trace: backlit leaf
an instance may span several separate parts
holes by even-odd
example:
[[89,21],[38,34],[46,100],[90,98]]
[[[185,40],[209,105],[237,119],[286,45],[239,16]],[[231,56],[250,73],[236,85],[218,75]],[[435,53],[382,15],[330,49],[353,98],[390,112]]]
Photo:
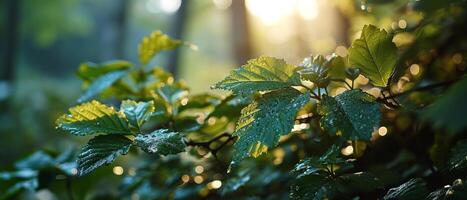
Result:
[[133,65],[130,62],[121,60],[118,60],[114,61],[106,62],[98,64],[90,62],[88,62],[80,64],[79,68],[77,73],[80,78],[91,81],[105,74],[116,71],[121,71],[129,68]]
[[118,156],[122,155],[127,154],[132,144],[131,140],[122,135],[101,135],[93,138],[82,148],[77,160],[78,166],[78,173],[80,177],[90,172],[103,165],[109,164],[115,160]]
[[214,88],[228,90],[230,90],[237,94],[250,94],[259,91],[266,91],[279,89],[293,86],[300,85],[300,80],[299,75],[296,71],[297,67],[293,65],[287,64],[284,60],[265,56],[263,56],[256,59],[249,60],[247,64],[234,70],[223,80],[215,85]]
[[69,114],[66,114],[60,117],[57,121],[58,128],[68,132],[74,135],[82,136],[87,135],[102,133],[103,134],[132,134],[128,126],[128,122],[125,116],[122,112],[118,112],[112,107],[107,106],[96,101],[92,101],[90,102],[84,103],[69,109]]
[[156,55],[161,51],[171,50],[176,48],[183,44],[182,41],[173,39],[168,36],[169,35],[164,34],[160,31],[155,31],[148,36],[144,37],[142,41],[140,42],[139,47],[139,59],[142,64],[146,64]]
[[349,90],[335,97],[325,96],[324,95],[319,106],[319,113],[323,116],[320,121],[322,127],[330,134],[337,134],[340,132],[344,138],[352,140],[369,140],[375,128],[379,126],[381,115],[379,108],[379,104],[376,102],[374,97],[360,90]]
[[376,86],[382,87],[386,87],[389,79],[394,71],[397,60],[397,48],[392,41],[392,36],[383,29],[379,29],[372,25],[365,25],[362,30],[361,37],[353,42],[351,47],[349,50],[349,60],[351,65],[360,69],[363,75],[370,79],[371,83]]
[[251,156],[256,157],[260,155],[268,149],[276,146],[281,135],[289,134],[293,127],[295,117],[299,109],[305,105],[309,100],[309,94],[303,94],[292,88],[288,88],[268,93],[246,107],[242,109],[240,118],[237,125],[234,135],[240,137],[234,146],[234,156],[232,164],[233,165],[245,158]]

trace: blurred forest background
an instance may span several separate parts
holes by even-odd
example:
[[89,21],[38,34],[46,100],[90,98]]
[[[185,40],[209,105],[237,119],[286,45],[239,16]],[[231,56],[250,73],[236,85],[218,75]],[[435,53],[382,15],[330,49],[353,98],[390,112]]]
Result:
[[[400,10],[401,5],[406,5],[409,0],[399,0],[386,4],[381,4],[376,7],[365,1],[343,0],[99,0],[5,0],[0,2],[0,63],[0,144],[2,148],[0,152],[0,170],[7,170],[11,168],[14,161],[38,149],[45,148],[59,151],[84,142],[70,136],[61,134],[55,130],[54,120],[71,105],[75,105],[81,91],[81,82],[76,78],[75,73],[80,63],[87,61],[98,63],[114,59],[137,60],[137,45],[143,36],[155,30],[161,30],[174,38],[185,40],[195,44],[198,50],[183,48],[173,53],[163,53],[153,65],[168,66],[168,70],[187,83],[195,94],[210,91],[210,86],[223,77],[233,68],[242,65],[246,60],[262,55],[267,55],[282,58],[293,64],[298,64],[302,59],[310,54],[327,54],[334,52],[345,57],[351,41],[360,36],[359,30],[366,24],[372,24],[390,31],[405,29],[418,22],[422,17],[419,13],[409,10]],[[395,37],[394,41],[398,46],[411,40],[410,35],[401,35]],[[418,67],[413,73],[420,73]]]

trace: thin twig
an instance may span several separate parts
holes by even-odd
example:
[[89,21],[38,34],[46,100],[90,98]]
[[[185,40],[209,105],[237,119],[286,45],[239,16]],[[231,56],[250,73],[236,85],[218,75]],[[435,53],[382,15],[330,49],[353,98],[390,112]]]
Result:
[[396,98],[413,92],[420,91],[429,90],[440,87],[447,86],[458,81],[459,79],[453,79],[455,80],[451,80],[438,83],[421,87],[417,88],[410,89],[401,93],[395,94],[386,97],[380,98],[377,99],[379,100],[386,100]]
[[[237,138],[236,137],[228,133],[224,133],[215,137],[210,140],[203,142],[192,141],[188,141],[187,140],[186,145],[191,146],[195,146],[202,147],[207,149],[212,153],[214,157],[217,157],[217,153],[226,145],[231,141],[232,141]],[[211,145],[221,140],[223,138],[227,138],[227,140],[223,141],[219,146],[215,147],[211,147]]]
[[331,79],[331,81],[342,82],[346,84],[349,89],[353,89],[353,83],[352,81],[352,85],[351,85],[344,80],[342,79]]

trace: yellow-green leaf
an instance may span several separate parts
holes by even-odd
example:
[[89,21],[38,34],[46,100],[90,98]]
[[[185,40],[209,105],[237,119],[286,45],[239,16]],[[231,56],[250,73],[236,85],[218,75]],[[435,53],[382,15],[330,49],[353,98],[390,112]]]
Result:
[[389,79],[393,73],[397,60],[397,48],[392,41],[392,35],[388,34],[384,29],[380,29],[372,25],[365,25],[361,33],[361,37],[353,42],[351,47],[349,50],[349,60],[351,65],[360,69],[363,75],[365,75],[370,80],[373,85],[381,87],[387,87]]
[[82,136],[87,135],[102,133],[103,134],[132,134],[128,126],[128,121],[125,116],[122,112],[118,112],[112,107],[107,106],[95,100],[90,102],[84,103],[69,109],[69,114],[66,114],[60,117],[57,121],[58,128],[68,132],[74,135]]
[[142,64],[147,64],[155,55],[161,51],[167,50],[171,50],[176,48],[183,44],[183,42],[182,41],[170,38],[168,35],[164,34],[160,31],[155,31],[148,36],[143,38],[139,45],[139,59]]
[[296,71],[298,67],[286,63],[283,59],[279,59],[272,57],[263,56],[256,59],[249,60],[247,64],[234,70],[223,80],[215,85],[214,88],[228,90],[230,90],[237,94],[250,94],[259,91],[268,91],[300,85],[300,79],[299,75]]

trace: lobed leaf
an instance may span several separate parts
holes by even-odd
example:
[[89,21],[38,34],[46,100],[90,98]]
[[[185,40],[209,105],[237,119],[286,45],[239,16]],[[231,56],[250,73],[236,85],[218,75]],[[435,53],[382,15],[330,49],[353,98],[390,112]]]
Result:
[[260,91],[266,91],[287,88],[291,86],[296,86],[301,84],[299,75],[296,71],[297,67],[293,65],[287,64],[284,60],[265,56],[258,57],[260,58],[250,60],[243,66],[234,70],[223,80],[215,85],[214,88],[228,90],[230,90],[237,94],[249,94]]
[[343,137],[350,140],[369,140],[375,128],[379,126],[381,115],[379,108],[379,104],[376,102],[374,97],[360,90],[349,90],[335,97],[323,96],[318,109],[319,114],[323,116],[320,121],[321,126],[331,134],[342,134]]
[[288,88],[267,93],[257,100],[241,110],[241,118],[238,120],[236,129],[233,135],[240,137],[234,146],[234,157],[232,163],[232,165],[250,156],[256,157],[260,155],[268,149],[276,146],[281,135],[289,134],[294,124],[294,120],[299,109],[305,105],[310,99],[308,93],[303,94],[296,90],[291,88]]
[[128,126],[128,122],[124,114],[120,112],[118,112],[112,107],[107,106],[97,101],[93,100],[94,101],[89,102],[73,107],[69,109],[69,114],[64,115],[59,118],[56,122],[59,128],[70,133],[74,135],[80,136],[96,134],[100,133],[107,134],[132,134]]
[[183,140],[183,136],[180,133],[172,132],[166,129],[160,129],[148,134],[140,134],[136,136],[135,141],[136,145],[146,152],[156,154],[163,155],[176,154],[185,151],[185,144]]
[[82,176],[91,172],[100,166],[112,163],[118,156],[123,155],[128,153],[132,144],[131,140],[122,135],[99,135],[90,140],[81,150],[78,156],[77,162],[78,166],[78,175]]
[[365,25],[362,30],[361,37],[353,42],[351,47],[349,50],[349,60],[351,65],[360,69],[363,75],[365,75],[370,80],[373,85],[381,87],[386,87],[391,76],[395,68],[397,60],[397,48],[392,41],[392,36],[383,29],[379,29],[372,25]]

